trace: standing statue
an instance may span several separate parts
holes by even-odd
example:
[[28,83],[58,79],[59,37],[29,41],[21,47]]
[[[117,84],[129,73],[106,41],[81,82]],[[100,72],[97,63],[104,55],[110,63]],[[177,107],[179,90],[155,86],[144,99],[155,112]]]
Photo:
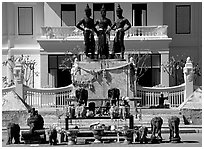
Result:
[[179,126],[180,120],[177,116],[170,116],[172,117],[168,118],[168,123],[170,131],[170,137],[169,138],[171,142],[180,142],[179,130]]
[[[86,17],[85,17],[77,23],[76,27],[81,30],[82,30],[84,35],[85,49],[85,54],[88,58],[89,57],[88,53],[91,53],[91,59],[94,59],[95,49],[95,45],[94,32],[96,32],[98,34],[94,24],[94,21],[91,17],[90,19],[91,13],[91,8],[90,10],[88,3],[85,9],[85,13]],[[83,25],[83,27],[80,26]]]
[[111,31],[110,27],[112,26],[111,20],[107,18],[106,17],[106,10],[104,6],[104,4],[101,9],[101,19],[99,20],[97,20],[95,25],[99,27],[98,36],[98,44],[99,58],[103,59],[103,58],[107,59],[109,56],[109,51],[110,35],[110,29]]
[[[113,44],[113,51],[112,55],[115,56],[115,53],[121,53],[122,55],[122,59],[124,59],[125,46],[124,45],[124,39],[125,31],[126,31],[131,28],[131,24],[130,23],[127,19],[122,16],[123,11],[120,7],[120,5],[118,5],[118,9],[117,7],[116,11],[118,19],[116,21],[112,26],[111,29],[116,30],[116,33]],[[127,25],[127,26],[125,29],[125,25]]]

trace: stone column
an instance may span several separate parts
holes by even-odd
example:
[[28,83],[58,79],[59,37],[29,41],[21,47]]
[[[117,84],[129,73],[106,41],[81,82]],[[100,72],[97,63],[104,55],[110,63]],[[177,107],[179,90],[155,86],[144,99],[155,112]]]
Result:
[[191,59],[190,61],[190,57],[188,57],[186,61],[185,67],[184,67],[183,71],[184,75],[185,89],[184,97],[184,101],[186,101],[189,96],[193,93],[193,77],[194,77],[193,73],[194,75],[193,70],[193,65]]
[[8,81],[7,79],[8,83],[11,83],[11,81],[14,81],[14,77],[13,72],[14,63],[12,61],[8,60],[13,56],[11,52],[12,45],[10,39],[8,41],[8,53],[7,58],[8,62],[7,71],[7,75]]
[[[169,86],[169,74],[165,71],[164,71],[163,67],[165,67],[161,65],[160,81],[160,85],[161,84],[167,87]],[[169,61],[169,51],[163,51],[158,53],[162,54],[161,55],[161,64],[164,64]]]

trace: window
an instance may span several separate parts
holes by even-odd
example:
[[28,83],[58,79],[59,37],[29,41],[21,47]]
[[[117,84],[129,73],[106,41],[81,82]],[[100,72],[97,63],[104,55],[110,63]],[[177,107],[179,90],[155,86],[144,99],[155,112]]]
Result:
[[191,30],[191,6],[189,5],[177,5],[176,8],[176,34],[190,34]]
[[135,26],[146,26],[147,24],[147,4],[132,4],[132,25]]
[[61,26],[75,26],[76,24],[76,5],[74,4],[61,4]]
[[63,87],[68,85],[72,83],[71,80],[71,76],[70,71],[69,69],[63,70],[64,69],[60,67],[60,65],[62,62],[62,61],[65,57],[65,55],[48,55],[48,82],[50,87]]
[[31,7],[18,7],[18,34],[21,35],[33,35],[33,8]]
[[149,54],[145,56],[144,54],[132,54],[134,55],[129,55],[129,57],[134,57],[132,58],[136,59],[137,69],[138,67],[137,72],[140,77],[139,78],[138,84],[142,86],[151,87],[160,84],[161,62],[161,54]]
[[98,4],[93,4],[93,16],[95,23],[96,21],[97,20],[101,18],[101,13],[100,11],[102,7],[103,4],[106,10],[106,17],[111,20],[112,24],[115,19],[114,15],[115,17],[114,10],[114,3],[96,3]]

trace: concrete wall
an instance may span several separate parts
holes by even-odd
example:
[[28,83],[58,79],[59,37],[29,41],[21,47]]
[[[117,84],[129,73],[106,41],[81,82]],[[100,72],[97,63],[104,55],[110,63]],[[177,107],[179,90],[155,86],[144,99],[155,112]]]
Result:
[[[77,22],[82,19],[85,15],[84,10],[87,4],[89,4],[89,6],[92,10],[93,13],[93,10],[93,3],[87,2],[80,2],[76,3],[72,2],[48,2],[44,4],[45,18],[45,26],[60,27],[61,25],[61,4],[76,4],[76,22]],[[147,2],[147,25],[162,25],[163,23],[163,3],[161,2]],[[118,4],[120,4],[120,5],[123,10],[123,16],[126,17],[132,24],[132,4],[134,3],[126,2],[128,3],[120,2],[122,3],[115,3],[115,11],[117,8]],[[115,20],[117,17],[115,12],[115,14]],[[92,18],[93,16],[93,14],[92,13]],[[114,21],[113,19],[112,22]]]
[[[202,6],[201,2],[184,2],[180,3],[174,2],[170,2],[166,3],[166,1],[163,5],[164,7],[164,11],[163,16],[164,24],[168,24],[168,37],[172,38],[172,41],[169,46],[170,50],[169,57],[174,56],[176,60],[182,59],[185,61],[188,56],[190,56],[193,61],[193,62],[198,63],[201,68],[202,68]],[[191,5],[191,33],[189,34],[176,34],[176,23],[175,25],[176,17],[175,11],[176,9],[176,5],[180,5],[182,4],[183,5],[188,4],[186,5]],[[197,81],[194,84],[198,85],[202,85],[202,77],[199,77]]]

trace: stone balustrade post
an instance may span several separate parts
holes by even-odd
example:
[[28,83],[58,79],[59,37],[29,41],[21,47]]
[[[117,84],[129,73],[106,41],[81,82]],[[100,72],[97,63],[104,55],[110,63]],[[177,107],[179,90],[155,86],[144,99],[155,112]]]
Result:
[[17,63],[14,69],[15,82],[16,86],[15,91],[23,100],[24,98],[23,83],[24,76],[24,72],[22,64],[18,63]]
[[184,97],[184,101],[186,101],[189,96],[193,93],[193,79],[194,75],[193,70],[193,65],[191,59],[190,61],[190,57],[188,57],[186,61],[185,67],[184,67],[183,71],[184,75],[185,89]]

